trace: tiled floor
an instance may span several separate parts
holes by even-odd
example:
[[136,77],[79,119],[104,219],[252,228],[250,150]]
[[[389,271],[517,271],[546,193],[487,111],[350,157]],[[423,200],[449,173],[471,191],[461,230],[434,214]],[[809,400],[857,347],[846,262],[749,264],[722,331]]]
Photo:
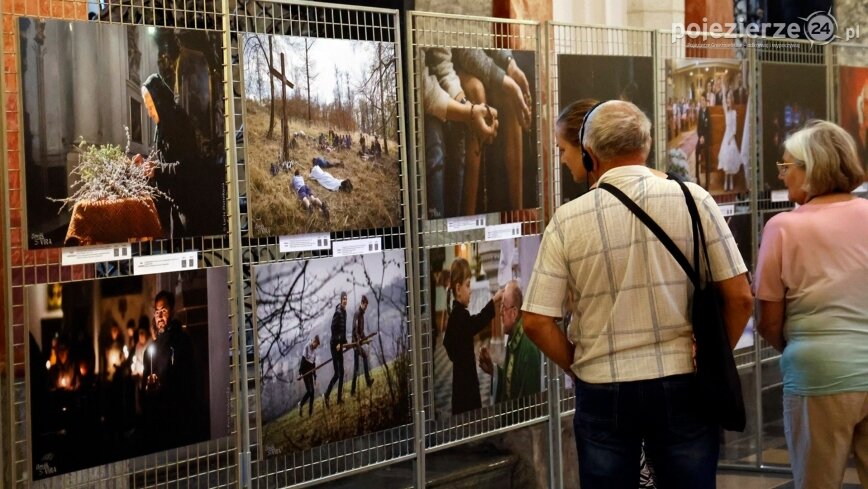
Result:
[[[747,472],[727,470],[719,470],[717,477],[717,485],[718,489],[793,489],[794,487],[791,476],[786,474],[763,474],[755,472]],[[846,469],[842,489],[865,489],[860,483],[856,469],[851,466]]]

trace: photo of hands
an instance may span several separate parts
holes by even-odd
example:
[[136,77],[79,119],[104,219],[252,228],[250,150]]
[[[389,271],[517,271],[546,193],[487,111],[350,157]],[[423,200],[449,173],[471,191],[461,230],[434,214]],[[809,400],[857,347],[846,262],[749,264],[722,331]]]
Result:
[[538,162],[535,99],[535,52],[485,49],[430,47],[420,49],[421,79],[417,83],[424,109],[427,215],[431,219],[532,208],[538,205]]

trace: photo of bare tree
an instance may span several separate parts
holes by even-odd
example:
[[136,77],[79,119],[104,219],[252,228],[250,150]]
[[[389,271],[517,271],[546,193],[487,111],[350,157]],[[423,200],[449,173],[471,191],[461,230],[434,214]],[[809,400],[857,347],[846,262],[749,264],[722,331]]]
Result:
[[247,35],[242,39],[245,92],[244,115],[244,137],[248,175],[248,197],[252,236],[268,236],[397,226],[399,222],[400,194],[400,169],[398,136],[397,63],[394,45],[388,43],[288,36]]
[[268,454],[295,452],[407,423],[410,419],[408,381],[410,377],[407,296],[403,250],[392,250],[374,254],[279,263],[255,267],[255,293],[258,360],[264,447]]

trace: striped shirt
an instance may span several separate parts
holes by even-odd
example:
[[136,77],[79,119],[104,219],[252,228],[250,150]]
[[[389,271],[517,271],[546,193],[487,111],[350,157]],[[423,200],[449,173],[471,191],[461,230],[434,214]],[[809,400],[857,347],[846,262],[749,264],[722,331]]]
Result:
[[[651,231],[609,192],[597,189],[559,208],[546,228],[522,310],[551,317],[562,317],[568,290],[572,299],[571,318],[567,333],[575,348],[572,369],[579,378],[588,383],[607,383],[650,379],[692,372],[692,329],[689,306],[692,287],[684,271]],[[618,188],[643,208],[674,241],[692,264],[693,258],[691,219],[681,190],[676,182],[657,177],[647,167],[633,165],[610,169],[599,179]],[[687,183],[698,206],[708,247],[713,281],[721,281],[745,273],[747,269],[724,219],[712,197],[699,186]]]

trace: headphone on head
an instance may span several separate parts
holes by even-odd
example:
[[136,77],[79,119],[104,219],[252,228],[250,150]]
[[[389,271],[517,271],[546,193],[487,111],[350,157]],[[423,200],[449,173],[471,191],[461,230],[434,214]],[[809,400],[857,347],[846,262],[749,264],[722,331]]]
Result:
[[586,126],[591,113],[598,107],[607,101],[601,101],[592,106],[588,111],[583,118],[579,135],[579,139],[582,163],[587,172],[594,172],[594,163],[590,154],[585,150],[584,143],[584,135]]

